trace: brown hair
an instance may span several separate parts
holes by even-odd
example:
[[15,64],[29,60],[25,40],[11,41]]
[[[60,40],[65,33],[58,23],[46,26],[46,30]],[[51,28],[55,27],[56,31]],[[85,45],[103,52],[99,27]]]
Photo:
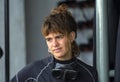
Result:
[[[55,8],[51,11],[50,15],[49,15],[46,17],[42,26],[42,30],[41,28],[42,34],[43,36],[47,36],[48,34],[53,32],[54,33],[59,33],[57,32],[64,34],[65,35],[69,35],[70,33],[70,32],[74,31],[76,33],[77,28],[77,24],[73,17],[69,11],[67,11],[67,6],[64,4],[60,5],[59,7]],[[78,49],[77,45],[75,41],[71,44],[72,46],[72,53],[75,54],[79,54],[79,47]]]

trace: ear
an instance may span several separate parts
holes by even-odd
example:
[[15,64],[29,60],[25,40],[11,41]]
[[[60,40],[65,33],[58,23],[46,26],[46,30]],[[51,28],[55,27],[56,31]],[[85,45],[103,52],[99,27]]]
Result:
[[71,43],[72,42],[75,40],[75,36],[76,34],[73,30],[70,34]]

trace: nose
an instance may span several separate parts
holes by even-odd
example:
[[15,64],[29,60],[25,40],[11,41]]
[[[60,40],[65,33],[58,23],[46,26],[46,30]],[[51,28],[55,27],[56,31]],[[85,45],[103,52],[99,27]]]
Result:
[[59,45],[58,41],[55,39],[53,41],[53,47],[55,47]]

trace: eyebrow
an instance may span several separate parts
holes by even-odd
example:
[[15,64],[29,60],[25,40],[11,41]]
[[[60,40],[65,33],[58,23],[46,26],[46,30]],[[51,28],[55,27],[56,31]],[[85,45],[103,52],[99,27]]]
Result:
[[[64,36],[64,34],[59,34],[54,37]],[[47,36],[46,35],[45,39],[49,39],[51,37]]]

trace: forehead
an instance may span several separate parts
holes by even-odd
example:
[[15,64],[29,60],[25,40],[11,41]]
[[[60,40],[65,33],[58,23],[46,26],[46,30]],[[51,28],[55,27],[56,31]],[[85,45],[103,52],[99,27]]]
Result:
[[50,34],[49,32],[49,34],[45,36],[45,38],[49,37],[53,37],[61,35],[63,35],[63,34],[58,32],[56,33],[51,32]]

